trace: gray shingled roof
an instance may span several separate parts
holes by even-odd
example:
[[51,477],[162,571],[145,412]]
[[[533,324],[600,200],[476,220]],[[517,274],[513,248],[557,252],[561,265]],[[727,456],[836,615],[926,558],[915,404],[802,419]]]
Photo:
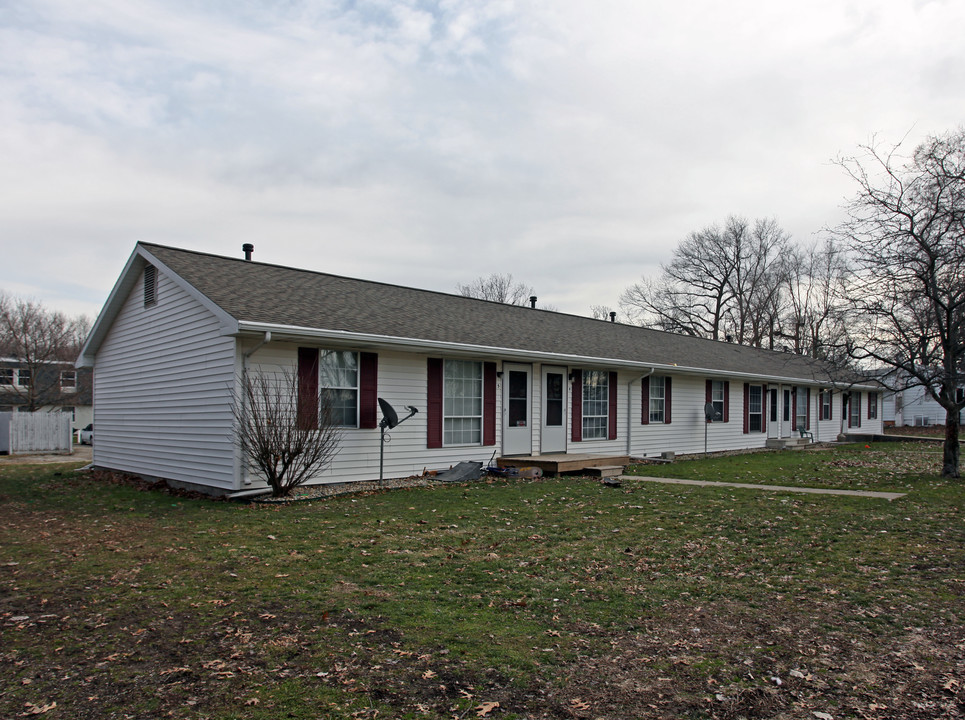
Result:
[[340,331],[544,353],[609,359],[615,364],[642,363],[704,369],[731,374],[820,381],[841,380],[840,373],[831,373],[825,365],[803,356],[690,337],[579,316],[477,300],[456,295],[342,277],[334,275],[142,243],[142,247],[237,321]]

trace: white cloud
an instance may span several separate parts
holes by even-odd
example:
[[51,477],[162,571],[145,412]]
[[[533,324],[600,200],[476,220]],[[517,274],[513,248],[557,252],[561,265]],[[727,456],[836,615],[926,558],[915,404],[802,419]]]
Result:
[[965,80],[965,51],[957,36],[965,18],[965,3],[819,0],[805,5],[759,0],[690,0],[672,5],[634,2],[406,0],[187,3],[155,0],[38,1],[0,12],[0,189],[0,229],[11,261],[0,268],[0,287],[69,303],[65,288],[87,312],[102,300],[138,238],[236,255],[242,242],[254,242],[258,259],[444,290],[477,275],[506,270],[534,286],[542,301],[584,314],[592,303],[614,305],[621,289],[656,267],[688,232],[737,214],[774,217],[802,240],[835,220],[849,184],[830,160],[876,133],[889,140],[920,138],[958,125]]

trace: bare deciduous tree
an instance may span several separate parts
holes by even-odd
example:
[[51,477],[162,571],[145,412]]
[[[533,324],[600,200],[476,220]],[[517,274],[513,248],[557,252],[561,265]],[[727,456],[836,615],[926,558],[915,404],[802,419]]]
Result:
[[307,398],[299,394],[297,374],[291,371],[274,372],[245,372],[240,379],[240,388],[235,394],[232,410],[234,416],[237,445],[241,448],[244,460],[264,478],[271,488],[273,496],[286,496],[295,488],[324,471],[330,464],[339,448],[342,430],[334,423],[330,400],[327,394]]
[[5,386],[4,390],[18,395],[25,411],[35,411],[44,405],[58,402],[61,398],[61,371],[65,368],[73,369],[72,365],[89,330],[90,324],[86,317],[71,318],[62,313],[49,310],[38,302],[16,298],[0,293],[0,356],[14,362],[19,372],[19,383]]
[[521,282],[514,280],[512,274],[505,274],[493,273],[488,276],[477,278],[465,285],[459,283],[456,288],[461,295],[473,298],[514,305],[525,305],[529,303],[529,299],[534,293],[532,288]]
[[659,279],[646,279],[626,289],[621,298],[621,307],[627,316],[643,324],[670,331],[718,340],[731,334],[739,342],[758,345],[763,344],[779,305],[780,288],[784,276],[783,255],[789,239],[774,220],[758,220],[752,225],[743,218],[731,216],[722,228],[715,225],[690,234],[674,251],[670,263],[663,266]]
[[740,218],[731,218],[727,225],[733,256],[733,270],[728,283],[731,300],[725,312],[725,326],[727,333],[739,343],[759,347],[769,344],[772,324],[782,311],[784,282],[787,272],[787,253],[789,246],[789,235],[772,219],[757,219],[753,225]]
[[847,354],[841,352],[847,335],[845,306],[841,299],[847,272],[844,250],[830,238],[822,244],[815,243],[802,248],[789,248],[787,256],[786,296],[787,310],[779,316],[773,335],[793,342],[795,352],[830,361],[839,365],[847,364]]
[[838,237],[848,246],[853,273],[848,284],[848,299],[852,310],[850,352],[854,358],[894,368],[896,377],[904,377],[921,386],[947,411],[942,476],[960,478],[959,423],[965,399],[958,394],[965,378],[965,127],[953,132],[928,138],[906,159],[899,155],[901,144],[885,149],[873,142],[861,148],[864,156],[843,158],[838,161],[858,187],[848,206],[849,219],[835,230]]

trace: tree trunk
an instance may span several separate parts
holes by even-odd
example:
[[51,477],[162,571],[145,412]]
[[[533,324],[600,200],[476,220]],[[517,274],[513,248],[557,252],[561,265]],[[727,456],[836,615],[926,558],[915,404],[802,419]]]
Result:
[[959,433],[960,425],[959,410],[947,411],[945,426],[946,430],[943,451],[943,457],[942,478],[960,478],[960,456]]

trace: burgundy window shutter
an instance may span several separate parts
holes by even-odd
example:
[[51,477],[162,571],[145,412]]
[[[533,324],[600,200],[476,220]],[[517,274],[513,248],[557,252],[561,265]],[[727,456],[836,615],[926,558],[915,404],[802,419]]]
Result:
[[665,417],[664,424],[671,424],[672,398],[672,378],[668,376],[664,378],[665,388]]
[[[712,380],[707,379],[705,385],[705,403],[712,403]],[[707,418],[706,422],[711,422],[711,420]]]
[[765,383],[762,387],[761,429],[766,433],[768,415],[767,410],[768,387]]
[[750,385],[747,383],[743,383],[743,433],[745,434],[749,433],[749,395]]
[[724,407],[723,412],[723,422],[729,422],[729,381],[724,381],[724,387],[723,385],[724,395],[724,399],[723,403]]
[[319,352],[318,348],[299,347],[297,351],[298,368],[297,383],[298,387],[297,410],[297,423],[300,430],[317,430],[320,404],[318,391],[319,379]]
[[641,385],[641,424],[645,425],[649,424],[649,407],[650,385],[650,376],[643,378]]
[[443,444],[443,360],[439,358],[427,358],[427,448],[441,448]]
[[791,391],[792,403],[791,426],[791,430],[793,431],[797,430],[797,388],[792,386]]
[[572,385],[571,420],[571,437],[572,441],[578,442],[582,441],[582,370],[573,368],[572,373],[574,377]]
[[871,393],[868,393],[867,410],[867,419],[871,420]]
[[608,379],[608,394],[609,392],[608,412],[609,416],[608,421],[608,439],[613,440],[617,438],[617,388],[618,376],[617,372],[610,372]]
[[378,355],[374,353],[361,352],[359,366],[360,373],[359,394],[359,427],[370,429],[378,427]]
[[849,428],[853,427],[852,418],[853,416],[851,412],[851,405],[854,401],[854,394],[853,392],[848,395],[847,400],[847,404],[842,410],[847,413],[848,425]]
[[861,418],[862,396],[862,392],[854,392],[853,395],[854,400],[857,404],[857,411],[855,414],[857,421],[857,427],[860,428],[861,426]]
[[810,388],[806,388],[806,430],[810,430],[811,426],[811,409],[810,394],[811,396]]
[[484,362],[483,367],[483,446],[494,446],[496,442],[496,362]]

